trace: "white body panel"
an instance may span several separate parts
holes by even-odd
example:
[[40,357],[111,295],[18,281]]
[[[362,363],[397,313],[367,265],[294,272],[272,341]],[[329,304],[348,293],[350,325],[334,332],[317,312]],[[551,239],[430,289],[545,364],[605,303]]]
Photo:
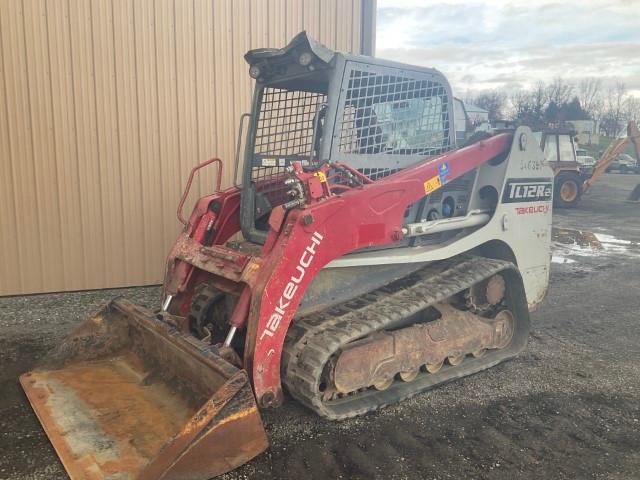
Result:
[[[474,209],[480,187],[493,186],[499,194],[499,201],[495,211],[488,223],[480,228],[463,230],[455,237],[443,243],[432,245],[356,253],[334,260],[326,268],[438,261],[458,255],[494,240],[502,241],[510,248],[523,278],[529,308],[533,309],[542,301],[548,288],[551,253],[552,201],[553,171],[546,163],[538,142],[529,128],[521,127],[516,130],[508,159],[497,165],[485,164],[479,168],[472,194],[470,208]],[[544,193],[545,199],[514,199],[525,190],[534,191],[536,183],[540,184],[549,183],[549,191]],[[514,180],[520,180],[518,188],[512,186]]]

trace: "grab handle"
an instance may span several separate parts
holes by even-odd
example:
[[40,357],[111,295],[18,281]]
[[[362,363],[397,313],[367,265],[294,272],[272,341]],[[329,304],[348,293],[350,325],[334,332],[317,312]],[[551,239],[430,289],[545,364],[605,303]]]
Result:
[[177,209],[177,218],[185,227],[187,224],[187,220],[185,220],[182,213],[184,204],[188,196],[193,180],[195,173],[202,168],[214,163],[218,163],[218,167],[216,183],[216,193],[220,191],[223,168],[222,159],[215,157],[201,163],[193,168],[190,173],[186,186]]

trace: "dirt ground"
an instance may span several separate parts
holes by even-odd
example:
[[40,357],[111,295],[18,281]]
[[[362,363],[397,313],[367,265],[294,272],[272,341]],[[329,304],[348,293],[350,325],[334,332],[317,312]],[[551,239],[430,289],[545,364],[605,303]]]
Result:
[[[574,210],[556,211],[554,217],[556,237],[549,295],[541,309],[532,315],[533,329],[528,347],[517,359],[471,377],[450,384],[374,414],[340,423],[325,422],[289,399],[280,410],[262,415],[272,444],[268,451],[224,479],[370,478],[391,479],[539,479],[640,479],[640,205],[625,203],[624,198],[640,179],[639,175],[606,175]],[[111,297],[121,294],[145,306],[158,305],[159,288],[144,288],[6,298],[0,299],[0,479],[67,478],[18,384],[17,376],[29,369],[81,319]],[[563,227],[587,231],[579,235]]]

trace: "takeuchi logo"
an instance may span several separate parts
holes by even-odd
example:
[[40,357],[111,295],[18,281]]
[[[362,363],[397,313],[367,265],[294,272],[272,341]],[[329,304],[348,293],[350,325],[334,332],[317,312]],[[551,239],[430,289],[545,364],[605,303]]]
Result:
[[316,247],[321,244],[323,237],[320,233],[314,232],[311,237],[311,242],[305,249],[301,255],[293,273],[283,290],[274,309],[266,325],[259,338],[261,340],[266,336],[273,337],[287,311],[307,270],[312,263],[316,255]]

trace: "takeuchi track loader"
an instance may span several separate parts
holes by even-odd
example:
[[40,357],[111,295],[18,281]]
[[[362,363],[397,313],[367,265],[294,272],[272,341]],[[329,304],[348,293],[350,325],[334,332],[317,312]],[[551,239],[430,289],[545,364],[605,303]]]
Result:
[[[69,475],[75,479],[206,479],[233,469],[265,450],[268,444],[258,410],[281,406],[286,393],[325,418],[337,420],[364,414],[450,381],[485,369],[517,355],[528,341],[529,312],[541,303],[548,287],[553,176],[531,131],[525,127],[457,149],[454,144],[451,88],[437,70],[331,51],[301,33],[282,49],[254,49],[245,56],[256,84],[251,114],[246,117],[243,160],[235,159],[239,185],[199,198],[167,259],[163,302],[155,312],[117,298],[81,324],[40,366],[19,379]],[[220,159],[213,159],[193,169],[212,163],[222,170]]]

